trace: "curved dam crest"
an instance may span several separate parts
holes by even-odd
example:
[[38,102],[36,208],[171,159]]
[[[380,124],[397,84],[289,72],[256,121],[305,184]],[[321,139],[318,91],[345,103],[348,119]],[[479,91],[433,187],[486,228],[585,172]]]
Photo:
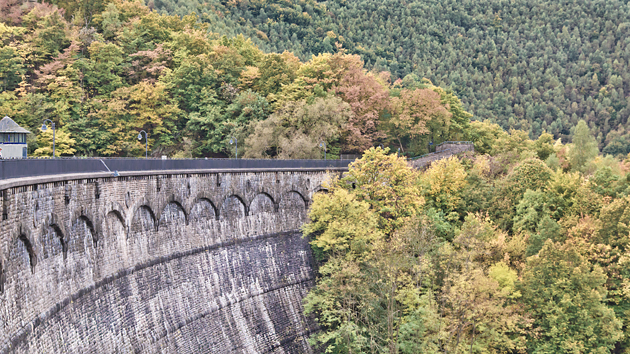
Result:
[[314,282],[310,247],[299,231],[307,216],[307,207],[327,176],[325,171],[283,171],[279,172],[249,172],[135,175],[119,177],[78,178],[13,186],[0,191],[2,214],[0,232],[0,353],[311,353],[306,338],[317,328],[313,320],[303,315],[302,300]]

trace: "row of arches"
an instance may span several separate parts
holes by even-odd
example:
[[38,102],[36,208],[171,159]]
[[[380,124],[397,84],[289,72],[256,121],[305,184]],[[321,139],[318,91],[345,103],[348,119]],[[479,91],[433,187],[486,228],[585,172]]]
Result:
[[[182,202],[174,199],[169,201],[158,215],[150,204],[140,203],[132,210],[134,216],[140,213],[146,213],[153,222],[156,228],[159,228],[161,219],[163,219],[163,214],[171,214],[179,212],[183,213],[186,224],[188,224],[192,215],[197,211],[207,214],[210,211],[216,220],[231,218],[239,218],[264,212],[276,212],[280,209],[306,209],[308,205],[308,200],[300,193],[296,191],[288,191],[280,201],[275,201],[273,197],[266,193],[258,193],[248,205],[243,198],[236,194],[229,195],[218,207],[210,198],[204,197],[197,197],[192,204],[191,208],[187,210]],[[119,210],[111,211],[124,223],[124,218],[123,213]]]
[[[122,208],[113,208],[106,213],[104,222],[110,220],[118,224],[118,228],[128,236],[129,232],[157,231],[163,226],[183,222],[186,226],[192,221],[235,219],[257,214],[278,212],[280,210],[305,210],[308,204],[306,198],[296,191],[286,192],[278,203],[269,194],[263,193],[256,195],[248,206],[239,195],[229,195],[218,208],[209,198],[196,198],[190,209],[186,210],[181,202],[173,199],[164,206],[159,215],[147,204],[141,204],[128,211],[132,213],[130,218],[126,218]],[[73,235],[89,235],[89,237],[81,240],[76,237],[70,237],[63,225],[55,215],[48,217],[42,229],[42,234],[39,238],[41,253],[38,255],[32,242],[33,238],[28,229],[21,224],[10,246],[7,262],[15,264],[20,263],[24,266],[28,266],[30,272],[34,273],[39,258],[44,259],[62,254],[64,262],[69,251],[85,248],[85,242],[92,242],[94,250],[98,248],[101,234],[106,231],[96,227],[101,225],[96,218],[86,215],[86,211],[82,210],[73,217],[70,226]],[[7,267],[5,263],[0,260],[0,293],[4,293]]]

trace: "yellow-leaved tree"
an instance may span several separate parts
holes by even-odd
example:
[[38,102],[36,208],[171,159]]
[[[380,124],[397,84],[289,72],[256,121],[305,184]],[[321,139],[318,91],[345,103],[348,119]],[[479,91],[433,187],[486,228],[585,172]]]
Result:
[[163,149],[170,147],[173,143],[170,137],[171,131],[176,125],[175,123],[181,112],[168,96],[165,85],[159,82],[153,84],[143,80],[139,84],[129,87],[125,87],[118,89],[111,94],[111,99],[103,102],[101,109],[92,115],[98,120],[104,131],[103,136],[111,143],[97,152],[103,155],[132,155],[141,156],[145,149],[144,140],[140,142],[137,138],[139,130],[146,130],[149,134],[148,140],[149,150],[156,143]]
[[303,226],[304,235],[310,238],[317,260],[323,263],[319,268],[320,276],[315,287],[305,298],[305,309],[307,313],[315,313],[322,330],[311,339],[314,346],[320,345],[336,352],[396,352],[398,332],[406,309],[419,296],[416,292],[417,272],[414,244],[408,237],[409,233],[400,232],[404,225],[419,214],[424,203],[418,184],[418,172],[410,168],[404,158],[388,154],[388,149],[372,148],[365,152],[363,157],[350,165],[347,175],[340,179],[334,179],[327,185],[328,193],[316,195],[309,215],[310,222]]
[[460,214],[464,208],[462,195],[467,183],[466,179],[467,173],[457,157],[452,157],[434,162],[427,171],[423,174],[422,179],[423,192],[428,204],[445,213],[448,220],[453,221],[460,219]]
[[[77,151],[73,148],[76,141],[72,138],[70,134],[61,129],[57,129],[55,132],[55,156],[72,156]],[[38,137],[38,149],[34,150],[33,156],[37,157],[52,156],[53,152],[53,132],[51,128],[42,132]]]
[[340,187],[351,189],[358,198],[369,203],[371,208],[379,218],[379,226],[386,235],[390,235],[412,216],[417,214],[425,203],[418,184],[419,172],[409,167],[406,159],[389,153],[389,148],[384,149],[378,148],[371,148],[364,152],[363,157],[350,164],[348,174],[338,182]]

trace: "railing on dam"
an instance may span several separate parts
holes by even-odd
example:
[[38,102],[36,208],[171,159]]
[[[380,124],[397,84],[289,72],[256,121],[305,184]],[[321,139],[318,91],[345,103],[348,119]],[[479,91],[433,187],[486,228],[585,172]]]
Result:
[[235,169],[251,170],[260,169],[329,169],[347,168],[353,160],[289,160],[267,159],[155,159],[117,158],[58,158],[56,159],[28,159],[0,160],[0,180],[7,179],[50,175],[65,174],[104,172],[184,170]]

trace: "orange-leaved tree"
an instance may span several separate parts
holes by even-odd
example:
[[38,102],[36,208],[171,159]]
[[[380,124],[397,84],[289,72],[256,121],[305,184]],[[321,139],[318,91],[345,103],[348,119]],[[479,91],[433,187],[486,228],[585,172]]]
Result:
[[346,150],[355,152],[362,151],[371,147],[378,140],[386,137],[385,133],[380,129],[379,124],[381,116],[389,106],[389,93],[385,86],[380,82],[377,76],[371,73],[366,73],[362,68],[351,67],[344,75],[339,85],[333,88],[333,92],[340,97],[351,106],[355,116],[348,123],[345,134],[346,146]]

